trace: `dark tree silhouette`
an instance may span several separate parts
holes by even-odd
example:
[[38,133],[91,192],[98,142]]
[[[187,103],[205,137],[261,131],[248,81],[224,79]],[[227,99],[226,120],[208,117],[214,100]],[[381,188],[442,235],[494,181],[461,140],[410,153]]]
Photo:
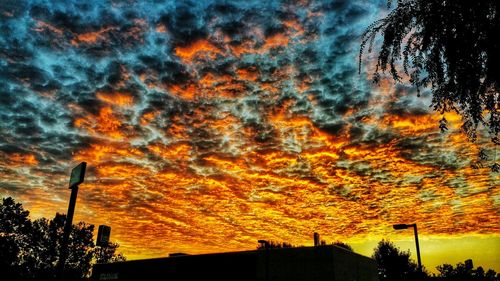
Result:
[[[258,250],[268,249],[289,248],[304,247],[300,245],[294,245],[290,243],[286,242],[267,241],[267,247],[265,243],[260,243],[257,247]],[[334,245],[335,246],[345,249],[349,251],[354,252],[351,246],[347,244],[340,241],[337,241],[327,245],[326,241],[322,240],[320,244],[320,246]]]
[[[66,271],[65,278],[72,279],[81,279],[87,276],[91,268],[91,263],[93,256],[93,247],[94,249],[93,236],[94,226],[80,221],[77,225],[73,225],[71,231],[68,246],[68,255],[65,268]],[[43,229],[43,233],[47,233],[49,237],[49,244],[55,246],[55,251],[50,252],[58,254],[53,257],[53,261],[58,260],[62,244],[66,215],[56,214],[55,218],[49,222],[48,228]]]
[[283,242],[269,241],[268,240],[267,245],[263,243],[259,244],[257,247],[258,250],[267,249],[287,248],[299,247],[301,246],[297,246],[290,244],[292,243]]
[[337,242],[333,242],[332,245],[345,249],[349,251],[354,252],[354,251],[350,245],[340,241],[335,241]]
[[448,264],[444,264],[436,267],[439,273],[437,276],[442,280],[459,281],[500,281],[500,274],[498,274],[493,270],[489,269],[486,273],[482,267],[474,269],[472,260],[468,259],[463,263],[459,263],[454,267]]
[[94,258],[96,263],[100,263],[117,262],[124,261],[127,259],[120,253],[116,254],[116,251],[120,244],[116,243],[109,243],[105,246],[96,246],[94,250]]
[[[5,280],[56,280],[56,267],[58,263],[61,249],[62,237],[66,216],[58,214],[50,221],[44,218],[31,221],[29,217],[29,212],[23,209],[22,205],[16,202],[11,198],[4,198],[0,208],[0,271]],[[113,243],[106,247],[95,247],[93,241],[94,226],[83,222],[72,226],[69,242],[69,254],[67,259],[65,276],[66,280],[81,280],[89,276],[92,264],[96,262],[110,262],[124,260],[123,254],[115,254],[119,244]]]
[[381,240],[378,244],[374,251],[373,257],[376,261],[378,266],[379,281],[396,281],[419,280],[418,275],[419,275],[417,266],[410,258],[410,252],[405,252],[401,251],[391,242],[387,240]]
[[[433,94],[432,106],[438,112],[455,111],[462,116],[462,127],[471,141],[475,141],[477,136],[476,130],[479,124],[485,124],[495,145],[500,144],[498,136],[500,129],[500,52],[500,41],[497,36],[500,32],[499,0],[457,1],[427,0],[397,0],[397,6],[384,18],[376,21],[369,26],[363,35],[359,58],[360,71],[363,52],[367,46],[371,52],[376,34],[382,34],[383,38],[374,75],[374,82],[380,81],[380,73],[389,70],[394,81],[401,81],[399,65],[408,77],[411,84],[417,87],[418,92],[423,87],[430,86]],[[440,128],[446,129],[445,119]],[[390,0],[387,6],[391,6]]]
[[27,243],[27,237],[23,234],[28,232],[30,227],[29,212],[23,209],[22,204],[16,203],[12,198],[4,198],[0,207],[0,271],[3,276],[5,276],[5,280],[17,280],[21,279],[20,269],[23,256],[22,245]]

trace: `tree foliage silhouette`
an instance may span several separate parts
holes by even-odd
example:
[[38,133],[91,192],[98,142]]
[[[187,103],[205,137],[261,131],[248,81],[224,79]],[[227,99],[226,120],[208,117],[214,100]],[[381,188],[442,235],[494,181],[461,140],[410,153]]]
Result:
[[268,249],[289,248],[299,247],[301,246],[297,246],[290,244],[292,243],[284,242],[268,241],[266,245],[266,243],[262,243],[257,246],[258,251],[259,250]]
[[410,253],[401,251],[391,242],[386,240],[381,240],[374,250],[373,258],[377,261],[378,269],[379,281],[395,281],[418,280],[419,273],[416,265],[410,258]]
[[[272,241],[267,241],[267,246],[266,243],[260,243],[257,247],[258,250],[269,249],[290,248],[305,247],[301,245],[294,245],[290,243],[286,242],[278,242],[274,241],[270,240]],[[320,246],[322,246],[333,245],[344,249],[349,251],[354,252],[354,251],[350,245],[346,243],[340,241],[332,242],[331,244],[327,244],[326,241],[322,240],[320,244]]]
[[103,246],[96,246],[94,250],[94,259],[96,263],[103,263],[114,262],[125,261],[126,259],[123,254],[119,253],[117,255],[116,251],[120,244],[111,242],[107,244],[109,245]]
[[26,242],[26,237],[23,235],[19,235],[19,233],[26,233],[29,227],[29,212],[24,210],[21,204],[17,203],[11,198],[5,198],[0,206],[0,272],[5,276],[7,280],[14,280],[18,273],[22,256],[21,245]]
[[498,274],[493,270],[489,269],[486,273],[482,267],[474,269],[472,260],[468,259],[463,263],[458,263],[455,268],[452,265],[446,264],[441,265],[436,268],[439,272],[438,277],[441,277],[442,280],[459,281],[500,281],[500,274]]
[[335,241],[337,242],[333,242],[332,245],[345,249],[349,251],[354,252],[353,248],[348,244],[340,241]]
[[[420,92],[421,87],[430,86],[433,94],[432,107],[439,112],[455,111],[462,116],[462,127],[472,142],[477,139],[477,126],[483,123],[489,130],[492,141],[496,145],[500,144],[498,136],[500,129],[500,52],[500,42],[497,37],[500,33],[499,0],[458,1],[426,0],[397,0],[397,6],[384,18],[376,21],[369,26],[363,35],[359,58],[360,71],[363,52],[367,48],[371,53],[376,35],[381,34],[383,38],[373,78],[375,83],[380,80],[380,73],[388,70],[395,81],[401,81],[401,65],[404,72],[409,78],[410,83]],[[392,6],[390,0],[387,7]],[[446,129],[446,125],[439,127]]]
[[[59,261],[63,232],[66,216],[58,213],[51,221],[43,218],[32,221],[29,218],[29,211],[25,210],[20,203],[16,203],[11,197],[3,199],[0,208],[0,271],[5,280],[56,280],[56,267]],[[115,254],[119,244],[111,243],[106,247],[95,247],[93,241],[94,226],[83,222],[72,226],[69,243],[69,253],[66,263],[65,279],[70,280],[79,280],[88,277],[93,262],[108,262],[124,260],[123,254]]]

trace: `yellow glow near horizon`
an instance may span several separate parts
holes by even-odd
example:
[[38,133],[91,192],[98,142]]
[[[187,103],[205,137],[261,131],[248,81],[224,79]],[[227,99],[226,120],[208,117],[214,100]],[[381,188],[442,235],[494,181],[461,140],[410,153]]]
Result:
[[[482,266],[484,270],[492,269],[500,273],[500,235],[494,235],[490,236],[482,235],[464,235],[455,237],[433,236],[428,237],[424,236],[419,236],[420,247],[422,263],[425,269],[433,273],[437,273],[436,266],[444,264],[450,264],[454,266],[458,263],[462,263],[467,259],[472,259],[474,263],[474,267]],[[417,259],[414,235],[404,238],[399,235],[395,235],[393,240],[388,237],[400,250],[405,251],[409,250],[411,253],[411,257],[416,264]],[[371,256],[375,247],[382,237],[378,239],[369,239],[366,241],[349,243],[353,248],[357,252],[367,256]]]

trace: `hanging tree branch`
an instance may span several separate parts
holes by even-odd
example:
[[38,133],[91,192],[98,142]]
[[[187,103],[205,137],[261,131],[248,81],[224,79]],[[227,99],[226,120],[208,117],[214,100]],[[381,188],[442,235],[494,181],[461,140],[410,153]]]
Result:
[[[362,55],[368,46],[368,53],[372,51],[375,38],[380,33],[383,39],[378,55],[376,67],[373,77],[374,82],[379,82],[381,73],[389,71],[392,78],[399,83],[402,79],[398,67],[402,65],[403,72],[409,77],[409,82],[416,87],[418,94],[423,87],[429,87],[432,91],[432,108],[441,113],[453,111],[462,116],[462,128],[471,142],[476,141],[478,125],[484,125],[488,130],[494,147],[500,144],[498,136],[500,129],[500,42],[497,37],[500,33],[499,2],[495,0],[456,1],[428,0],[398,0],[395,8],[384,18],[376,21],[369,26],[362,35],[359,57],[359,72],[361,72]],[[388,1],[389,8],[392,1]]]

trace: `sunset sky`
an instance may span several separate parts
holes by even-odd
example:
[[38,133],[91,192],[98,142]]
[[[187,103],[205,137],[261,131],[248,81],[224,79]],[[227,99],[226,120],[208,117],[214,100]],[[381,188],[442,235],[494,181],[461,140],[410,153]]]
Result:
[[446,114],[450,129],[442,134],[438,124],[443,115],[432,111],[430,91],[424,91],[419,98],[413,88],[383,78],[379,86],[371,82],[376,54],[366,54],[358,75],[358,58],[361,33],[369,24],[387,13],[387,1],[318,1],[155,1],[113,0],[104,1],[2,0],[0,7],[0,197],[12,196],[31,212],[32,218],[53,217],[56,212],[66,213],[70,192],[67,187],[71,169],[83,160],[88,163],[87,179],[80,187],[74,220],[112,226],[111,238],[129,259],[167,256],[171,252],[202,253],[256,249],[258,239],[285,241],[299,245],[312,245],[315,230],[328,242],[340,240],[351,244],[355,250],[369,257],[380,238],[389,239],[402,249],[415,253],[412,230],[393,231],[392,223],[418,223],[423,265],[430,270],[443,263],[456,263],[472,257],[475,265],[500,271],[500,175],[487,168],[471,169],[481,146],[486,149],[490,162],[499,157],[485,135],[472,145],[460,131],[461,119],[457,114]]

